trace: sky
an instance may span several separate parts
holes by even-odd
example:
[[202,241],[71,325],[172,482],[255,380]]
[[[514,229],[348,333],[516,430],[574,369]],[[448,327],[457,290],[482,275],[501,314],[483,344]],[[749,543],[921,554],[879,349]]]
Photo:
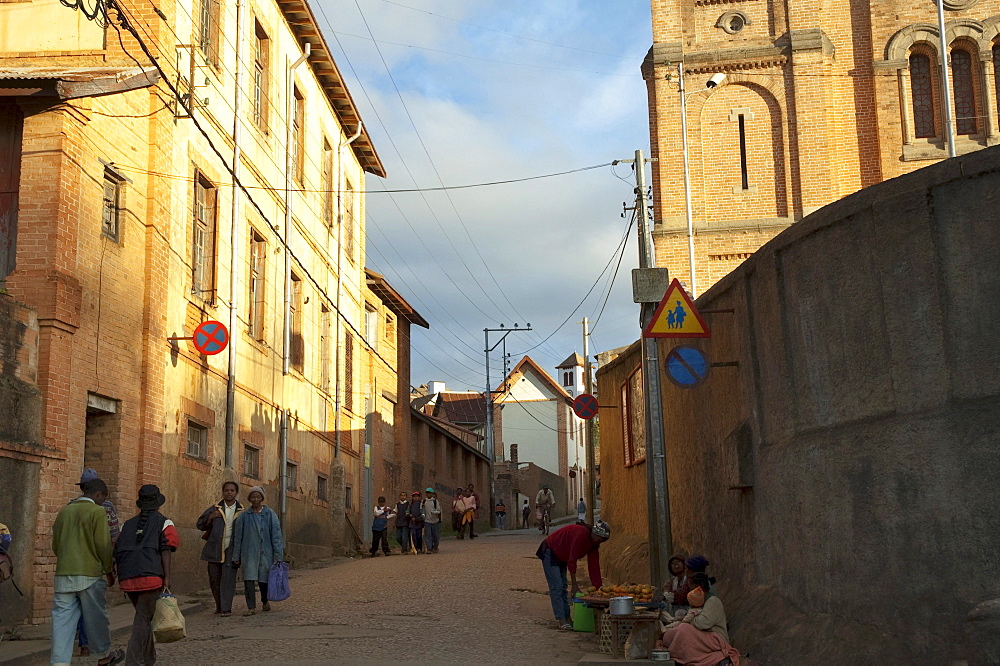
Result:
[[[636,149],[649,150],[646,91],[639,67],[652,41],[649,0],[313,0],[314,12],[388,174],[385,179],[367,176],[367,266],[383,275],[430,324],[430,328],[411,327],[412,385],[443,380],[449,390],[482,390],[486,384],[484,329],[531,325],[532,331],[508,334],[505,343],[512,367],[526,354],[549,372],[575,351],[582,352],[582,319],[591,319],[591,354],[629,344],[638,338],[638,307],[631,298],[631,272],[639,260],[631,211],[622,218],[624,201],[632,206],[634,175],[631,164],[609,165],[613,160],[632,159]],[[491,355],[491,384],[496,387],[504,375],[503,343]],[[520,182],[435,191],[379,193],[384,190],[465,186],[506,180]],[[491,333],[490,346],[501,336]]]

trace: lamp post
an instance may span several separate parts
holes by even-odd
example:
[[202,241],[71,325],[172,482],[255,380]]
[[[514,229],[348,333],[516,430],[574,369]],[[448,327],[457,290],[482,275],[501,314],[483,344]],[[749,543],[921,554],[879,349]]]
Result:
[[936,0],[940,48],[940,60],[942,79],[945,133],[949,157],[957,156],[955,140],[955,128],[953,123],[951,90],[949,66],[949,57],[944,14],[944,0]]
[[[693,217],[691,198],[691,192],[689,166],[689,153],[687,131],[687,122],[686,101],[688,97],[701,91],[687,94],[685,90],[684,73],[684,66],[682,61],[678,66],[678,74],[681,118],[684,188],[690,274],[689,290],[692,298],[697,298],[696,268],[695,263]],[[718,73],[711,76],[706,85],[709,91],[713,90],[720,83],[725,79],[725,74]]]

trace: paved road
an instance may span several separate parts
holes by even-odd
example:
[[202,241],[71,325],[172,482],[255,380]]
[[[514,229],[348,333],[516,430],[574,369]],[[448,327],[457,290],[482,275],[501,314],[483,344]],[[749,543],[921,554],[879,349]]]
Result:
[[187,640],[158,647],[159,664],[221,663],[251,660],[258,663],[369,663],[558,664],[576,663],[587,652],[597,652],[594,635],[555,631],[540,562],[533,556],[540,539],[536,530],[465,540],[446,539],[437,555],[397,555],[344,562],[328,567],[292,572],[293,599],[274,605],[273,611],[242,618],[245,605],[240,595],[231,618],[202,613],[189,617]]

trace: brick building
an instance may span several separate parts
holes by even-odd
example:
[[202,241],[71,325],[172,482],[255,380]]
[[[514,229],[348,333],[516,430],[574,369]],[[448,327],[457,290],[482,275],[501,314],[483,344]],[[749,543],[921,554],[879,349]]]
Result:
[[[814,210],[869,185],[904,174],[945,157],[939,40],[934,3],[900,0],[885,3],[776,1],[686,0],[680,3],[652,0],[653,44],[642,67],[648,90],[655,220],[654,239],[657,261],[690,287],[690,268],[683,182],[678,63],[683,63],[686,86],[696,281],[698,295],[740,264],[767,240]],[[993,61],[1000,53],[1000,4],[994,0],[944,0],[958,154],[998,143],[998,83]],[[727,75],[721,85],[710,90],[704,86],[714,72]]]
[[[58,510],[75,495],[81,468],[94,466],[109,484],[112,498],[127,519],[141,483],[159,483],[168,501],[164,510],[182,530],[173,580],[179,589],[205,585],[194,521],[228,479],[266,487],[268,503],[281,515],[291,555],[300,560],[344,550],[360,527],[365,445],[371,439],[377,396],[405,396],[389,424],[408,424],[409,324],[424,322],[382,279],[365,273],[364,178],[385,173],[310,9],[300,0],[242,3],[193,0],[152,4],[143,0],[119,2],[120,11],[94,21],[55,0],[0,3],[0,147],[0,281],[32,315],[0,332],[3,349],[36,350],[35,357],[18,350],[13,375],[44,401],[34,426],[0,435],[0,486],[21,488],[29,521],[18,527],[19,565],[29,604],[4,620],[44,620],[49,614],[54,559],[49,549],[50,527]],[[230,345],[219,355],[200,354],[189,339],[204,320],[219,320],[229,328]]]

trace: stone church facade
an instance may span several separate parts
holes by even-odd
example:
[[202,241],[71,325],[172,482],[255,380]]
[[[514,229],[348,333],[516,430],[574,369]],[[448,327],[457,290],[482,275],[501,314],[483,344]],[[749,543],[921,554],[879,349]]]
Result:
[[[685,211],[678,71],[685,73],[696,290],[698,296],[783,229],[821,207],[869,185],[907,173],[946,157],[940,44],[935,3],[929,1],[763,0],[652,0],[653,44],[642,67],[648,90],[656,260],[690,288],[689,240]],[[1000,57],[1000,1],[945,0],[946,28],[957,152],[961,154],[999,143],[996,57]],[[721,84],[709,90],[705,83],[714,73],[726,74]]]

